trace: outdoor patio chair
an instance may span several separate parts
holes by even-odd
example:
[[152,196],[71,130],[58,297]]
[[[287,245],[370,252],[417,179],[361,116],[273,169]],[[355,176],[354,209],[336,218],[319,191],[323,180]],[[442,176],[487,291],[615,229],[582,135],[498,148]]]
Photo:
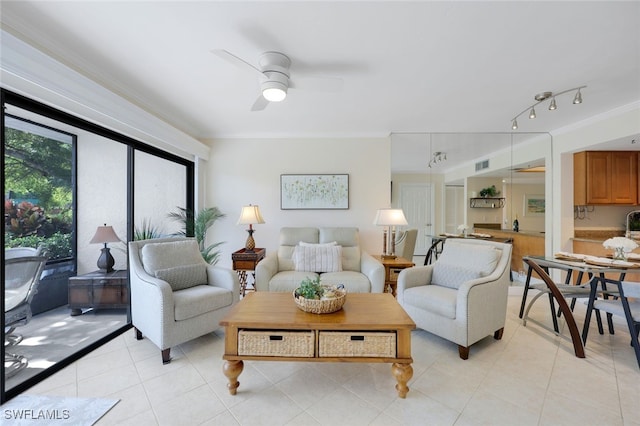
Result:
[[[17,249],[6,249],[4,265],[5,269],[5,347],[9,348],[18,344],[22,341],[22,336],[13,333],[16,327],[27,324],[32,316],[31,303],[36,293],[42,272],[48,258],[41,255],[41,249],[15,248]],[[5,378],[11,377],[29,365],[26,357],[5,350]]]

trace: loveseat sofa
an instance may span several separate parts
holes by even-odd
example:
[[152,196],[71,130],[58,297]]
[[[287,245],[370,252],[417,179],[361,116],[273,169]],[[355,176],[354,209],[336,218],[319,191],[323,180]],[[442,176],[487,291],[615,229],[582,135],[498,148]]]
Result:
[[385,271],[382,264],[360,248],[358,228],[352,227],[286,227],[281,229],[279,245],[277,252],[268,254],[256,267],[256,291],[291,292],[299,286],[301,281],[307,277],[314,279],[319,276],[322,284],[331,285],[343,284],[348,292],[372,292],[382,293],[384,289]]

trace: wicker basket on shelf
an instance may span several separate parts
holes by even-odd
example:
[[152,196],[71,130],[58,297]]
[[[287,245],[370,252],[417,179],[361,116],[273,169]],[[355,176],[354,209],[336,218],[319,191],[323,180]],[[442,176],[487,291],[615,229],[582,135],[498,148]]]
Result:
[[298,308],[306,312],[320,314],[332,313],[341,309],[345,302],[346,298],[346,290],[337,290],[334,292],[338,293],[338,297],[327,299],[307,299],[301,296],[296,297],[295,291],[293,293],[293,297]]

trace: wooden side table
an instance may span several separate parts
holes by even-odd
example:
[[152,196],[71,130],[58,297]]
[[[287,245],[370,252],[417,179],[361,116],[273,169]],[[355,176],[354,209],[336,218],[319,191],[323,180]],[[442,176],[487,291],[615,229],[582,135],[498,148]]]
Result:
[[373,256],[382,263],[385,268],[385,292],[390,292],[394,297],[396,296],[397,282],[397,277],[401,270],[411,267],[415,266],[414,263],[406,259],[399,257],[392,259],[385,259],[380,256]]
[[255,283],[255,272],[256,266],[265,256],[266,252],[266,248],[255,248],[253,252],[247,252],[245,248],[243,248],[232,253],[233,270],[235,270],[238,274],[240,285],[240,294],[244,297],[247,285],[247,272],[251,271]]
[[68,300],[71,311],[71,316],[82,315],[82,308],[105,309],[120,309],[129,307],[129,294],[127,274],[127,270],[115,270],[109,273],[102,271],[96,271],[81,275],[70,277],[68,283]]

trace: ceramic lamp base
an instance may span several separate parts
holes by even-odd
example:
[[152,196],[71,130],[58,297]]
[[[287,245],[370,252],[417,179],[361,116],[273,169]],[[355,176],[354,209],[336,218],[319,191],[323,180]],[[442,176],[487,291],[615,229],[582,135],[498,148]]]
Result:
[[255,243],[254,239],[252,235],[254,231],[253,229],[248,229],[247,231],[249,234],[245,244],[245,251],[248,252],[254,252],[255,247]]
[[113,257],[110,253],[110,249],[105,245],[105,247],[101,249],[101,254],[97,262],[97,265],[100,270],[104,272],[113,272],[113,268],[115,261]]

